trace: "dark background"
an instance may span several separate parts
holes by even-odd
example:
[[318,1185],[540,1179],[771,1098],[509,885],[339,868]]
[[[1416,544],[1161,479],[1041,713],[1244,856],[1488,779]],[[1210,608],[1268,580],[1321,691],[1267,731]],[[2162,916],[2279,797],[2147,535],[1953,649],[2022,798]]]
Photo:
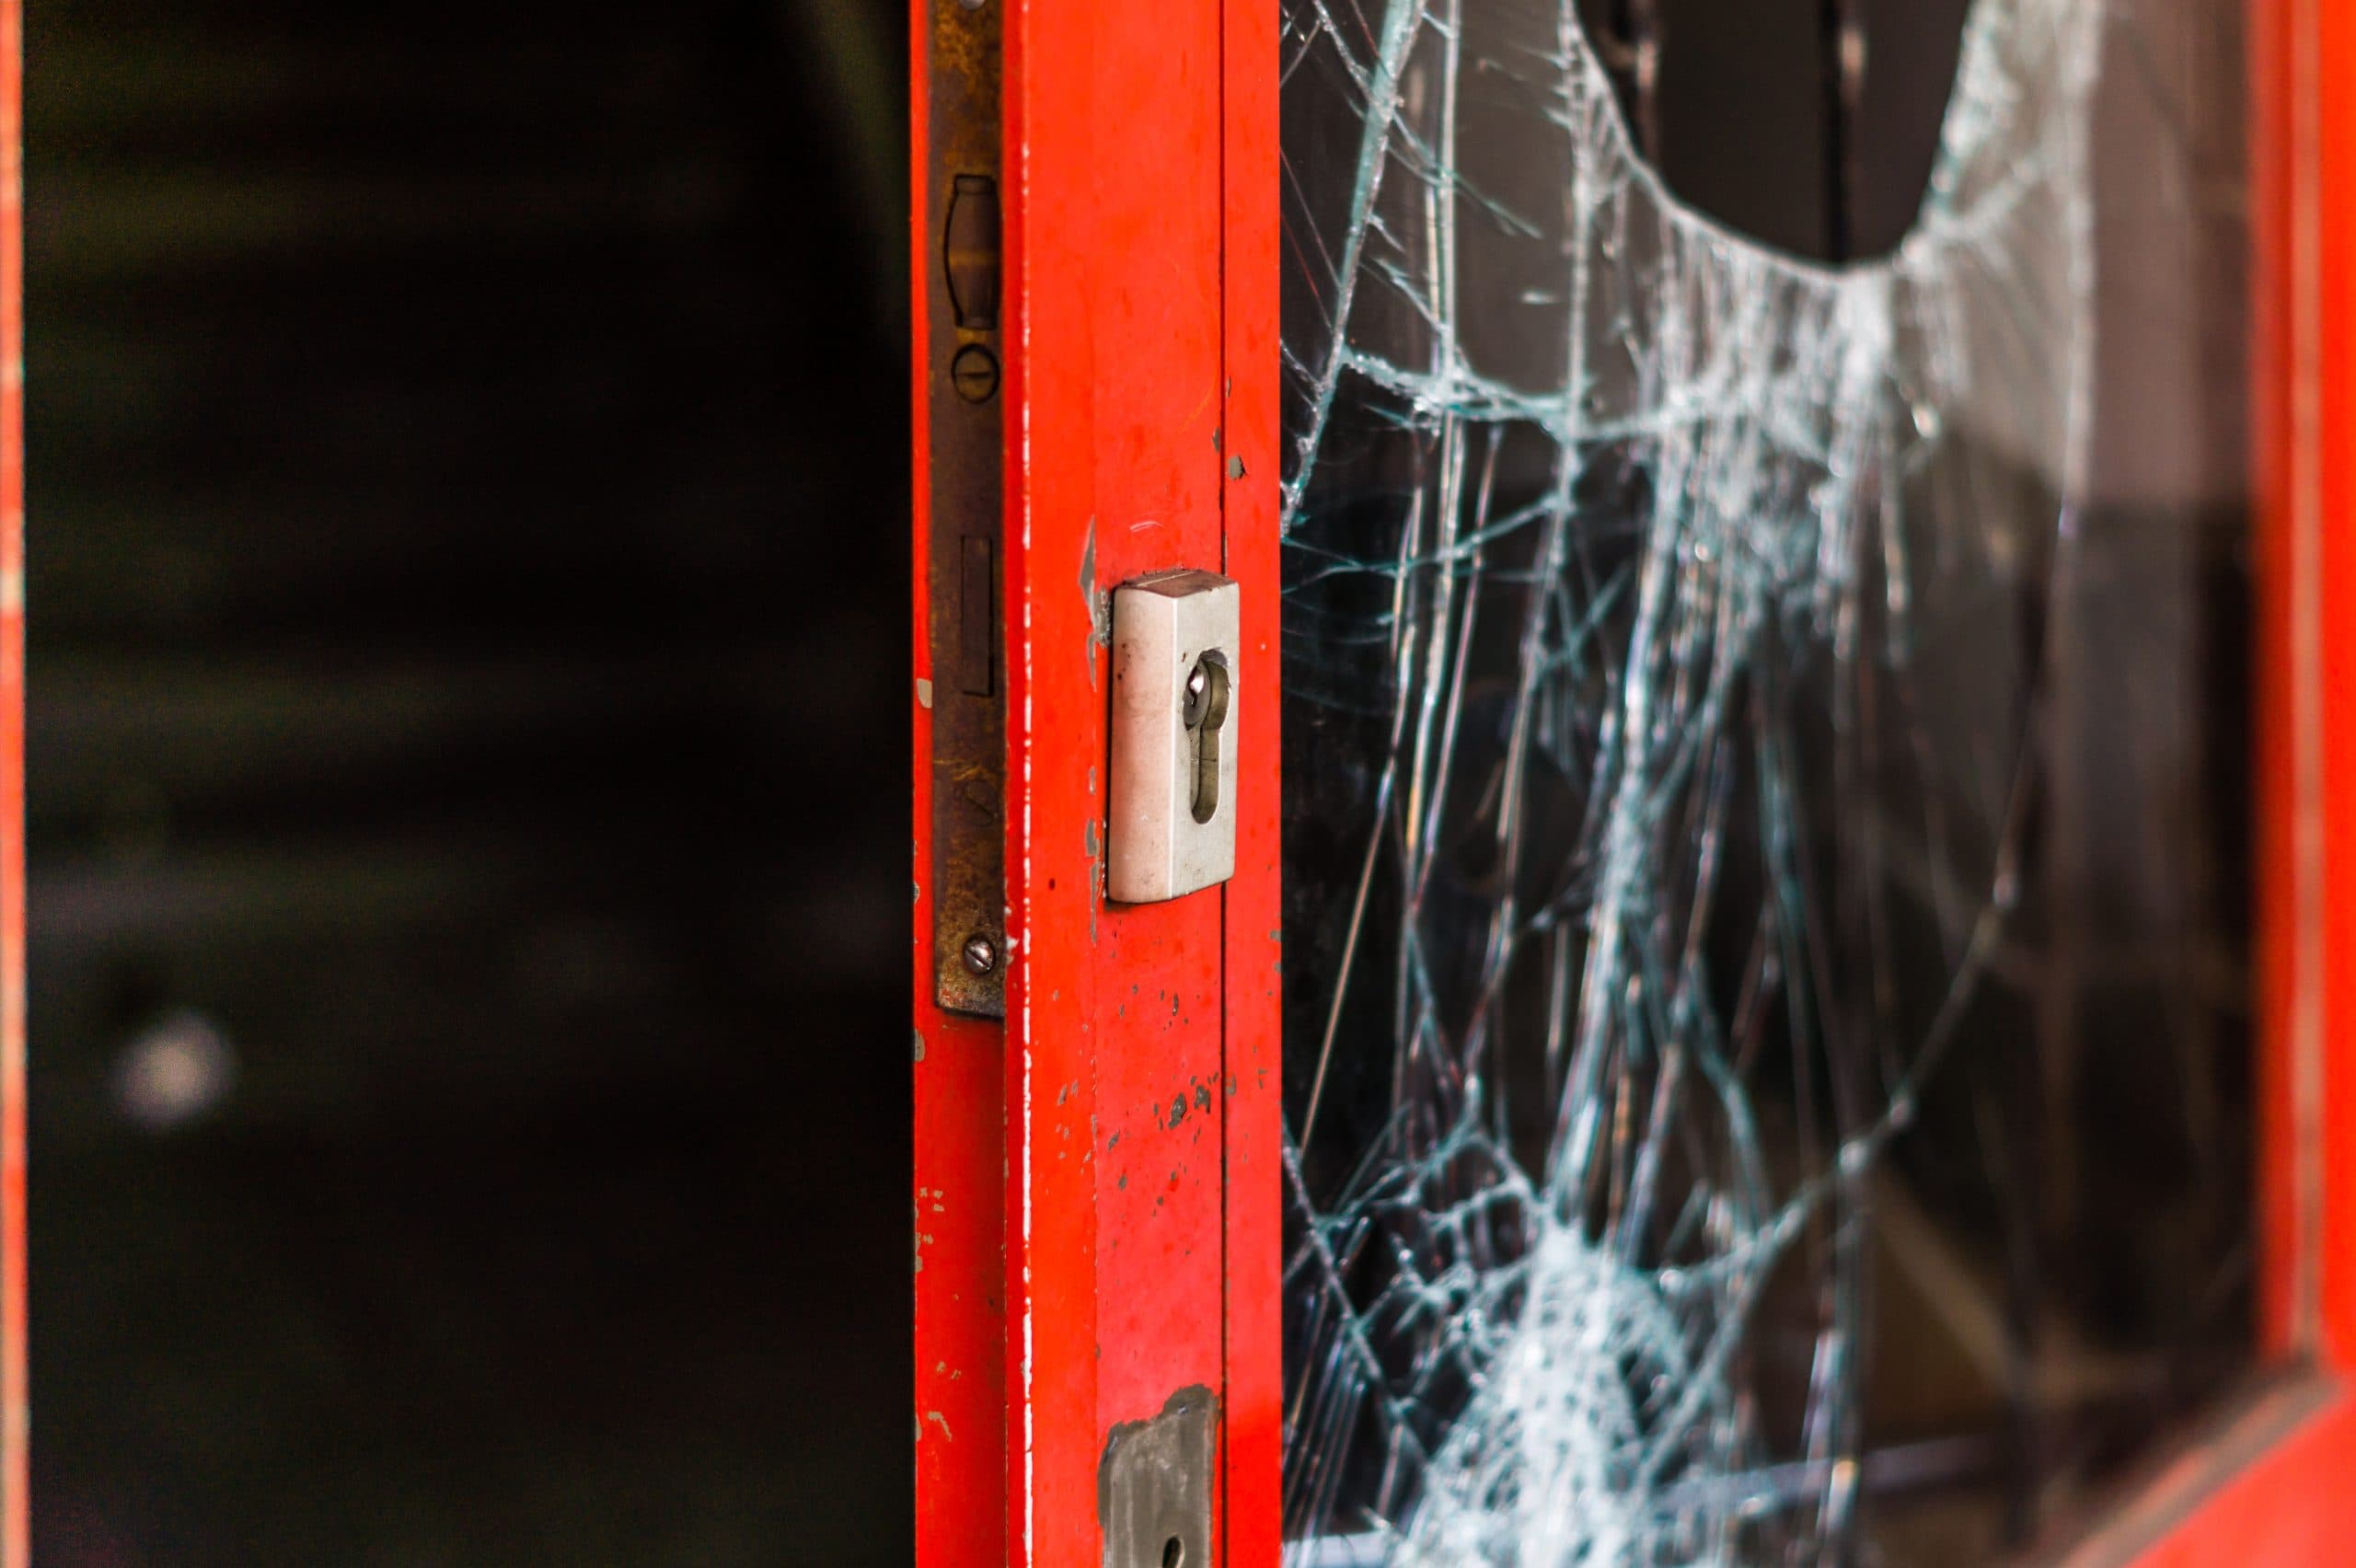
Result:
[[[904,25],[900,6],[699,0],[657,6],[109,0],[28,8],[31,987],[36,1555],[47,1565],[884,1562],[908,1555],[905,727]],[[158,1125],[125,1077],[161,1059],[209,1066]]]

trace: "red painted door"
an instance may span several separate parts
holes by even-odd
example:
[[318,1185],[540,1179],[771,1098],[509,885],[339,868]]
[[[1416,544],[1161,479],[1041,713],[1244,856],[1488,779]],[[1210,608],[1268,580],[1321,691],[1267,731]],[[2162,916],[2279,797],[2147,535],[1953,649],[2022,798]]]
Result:
[[[1151,1534],[1152,1562],[1274,1562],[1278,1462],[1277,1358],[1276,14],[1272,6],[1195,0],[1146,9],[1024,0],[920,0],[914,10],[916,132],[913,167],[916,519],[915,1183],[918,1560],[928,1564],[1098,1562],[1108,1539]],[[1232,879],[1168,902],[1124,905],[1105,898],[1110,594],[1120,583],[1172,568],[1214,572],[1240,584],[1242,629],[1233,666],[1236,852]],[[1180,1446],[1183,1498],[1129,1495],[1161,1467],[1133,1458],[1158,1442]]]
[[[1288,1442],[1278,1311],[1284,1080],[1279,1054],[1279,478],[1288,472],[1279,417],[1279,79],[1321,41],[1309,25],[1279,44],[1279,18],[1314,14],[1362,61],[1352,89],[1392,109],[1448,79],[1414,63],[1461,36],[1427,6],[1396,41],[1377,29],[1342,39],[1342,19],[1380,9],[1192,0],[1146,11],[1034,0],[916,0],[912,304],[916,471],[913,599],[916,1438],[921,1563],[1276,1562]],[[2252,0],[2249,21],[2258,619],[2258,1266],[2265,1377],[2206,1431],[2046,1541],[2080,1563],[2328,1562],[2356,1550],[2356,1419],[2342,1380],[2356,1372],[2356,1009],[2340,928],[2356,902],[2356,725],[2337,629],[2356,594],[2342,528],[2355,484],[2356,271],[2356,26],[2318,0]],[[1105,898],[1111,592],[1171,568],[1215,572],[1241,584],[1236,875],[1171,903],[1126,906]],[[1825,1437],[1826,1507],[1842,1506],[1839,1435]],[[1141,1455],[1180,1478],[1178,1503],[1150,1489]],[[1450,544],[1479,569],[1481,539]]]

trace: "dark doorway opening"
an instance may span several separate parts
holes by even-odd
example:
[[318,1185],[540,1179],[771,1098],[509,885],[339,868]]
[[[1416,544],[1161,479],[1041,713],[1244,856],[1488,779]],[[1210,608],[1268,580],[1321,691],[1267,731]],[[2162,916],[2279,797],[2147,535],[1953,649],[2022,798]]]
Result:
[[650,8],[113,2],[30,15],[29,174],[33,1274],[36,1552],[49,1564],[888,1562],[907,1554],[904,950],[904,778],[895,672],[904,669],[906,446],[898,271],[905,78],[898,12],[742,0]]

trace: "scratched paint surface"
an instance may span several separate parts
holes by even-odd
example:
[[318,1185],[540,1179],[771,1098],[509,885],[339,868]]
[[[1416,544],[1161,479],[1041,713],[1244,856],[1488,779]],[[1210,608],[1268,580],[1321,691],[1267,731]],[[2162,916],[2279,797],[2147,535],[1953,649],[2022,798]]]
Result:
[[1114,1426],[1151,1417],[1183,1387],[1223,1391],[1223,899],[1218,893],[1126,908],[1103,898],[1107,594],[1128,578],[1173,566],[1218,567],[1222,558],[1221,15],[1207,3],[1144,11],[1021,0],[1006,10],[1008,381],[1009,948],[1004,1084],[1008,1437],[1004,1561],[1017,1564],[1095,1562],[1098,1462]]
[[[2199,6],[1981,0],[1972,10],[1927,192],[1894,255],[1837,270],[1791,259],[1725,228],[1669,192],[1637,152],[1607,63],[1568,0],[1286,0],[1287,1527],[1297,1559],[1446,1564],[1804,1562],[1875,1545],[1905,1562],[1979,1561],[2036,1524],[2037,1487],[2080,1483],[2212,1389],[2246,1347],[2246,1137],[2228,879],[2212,872],[2231,810],[2195,787],[2215,734],[2166,719],[2200,700],[2200,517],[2238,504],[2235,389],[2234,274],[2201,272],[2234,218],[2233,21]],[[1901,1535],[1898,1492],[1946,1492],[1971,1523],[1929,1542]]]

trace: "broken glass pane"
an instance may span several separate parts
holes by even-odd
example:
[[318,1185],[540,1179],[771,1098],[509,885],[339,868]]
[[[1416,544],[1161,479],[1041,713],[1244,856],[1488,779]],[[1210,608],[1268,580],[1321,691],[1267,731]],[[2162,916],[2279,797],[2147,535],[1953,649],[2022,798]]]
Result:
[[1296,1561],[1545,1564],[1986,1561],[2218,1386],[2247,1357],[2247,1120],[2238,705],[2241,502],[2238,34],[2190,1],[1974,0],[1918,208],[1887,256],[1834,266],[1739,233],[1666,185],[1635,139],[1661,113],[1642,39],[1593,30],[1571,0],[1284,0],[1286,225],[1287,1531]]

